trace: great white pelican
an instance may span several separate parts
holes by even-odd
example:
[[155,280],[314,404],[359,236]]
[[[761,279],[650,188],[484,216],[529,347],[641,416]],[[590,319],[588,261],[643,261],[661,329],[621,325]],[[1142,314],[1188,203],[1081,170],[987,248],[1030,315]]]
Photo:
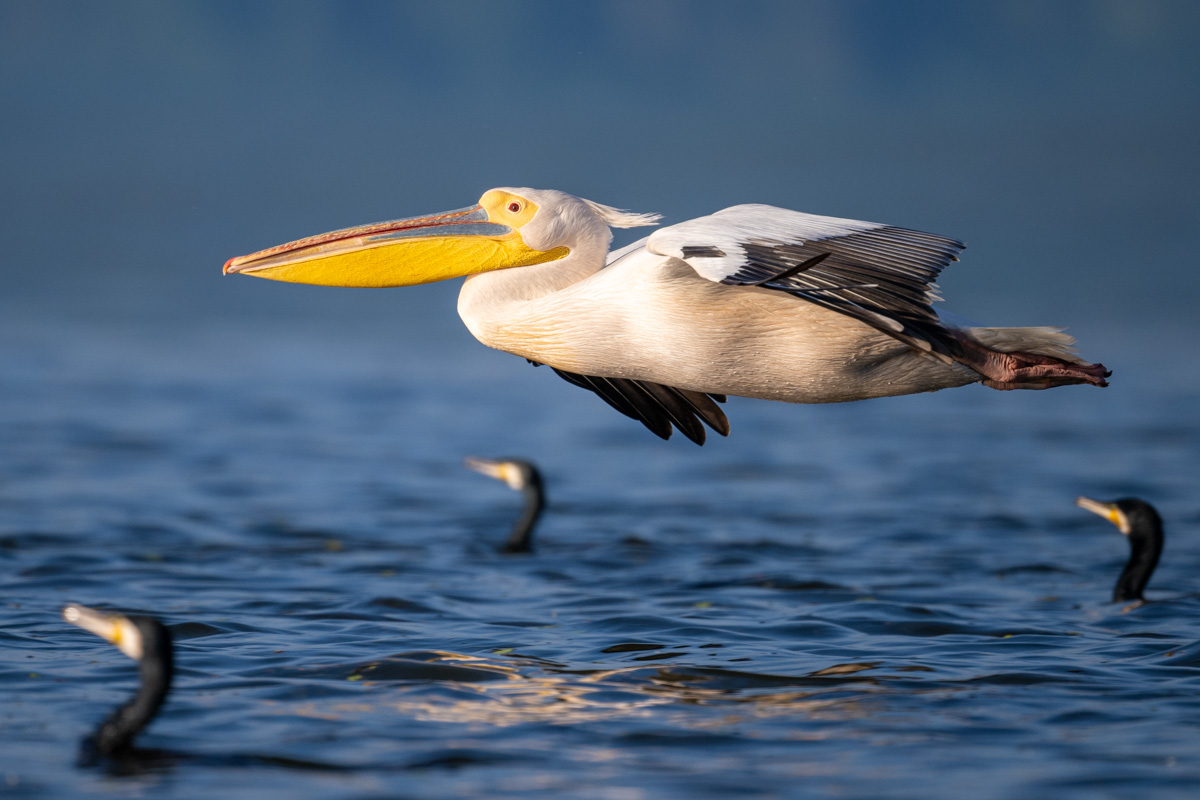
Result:
[[442,213],[361,226],[306,238],[229,260],[223,271],[289,282],[352,287],[406,286],[465,276],[457,311],[473,335],[484,344],[551,367],[567,381],[590,390],[664,439],[676,428],[699,445],[706,439],[702,423],[727,436],[730,424],[716,403],[731,395],[799,403],[831,403],[938,390],[978,382],[995,389],[1041,389],[1080,382],[1106,387],[1107,369],[1076,357],[1072,338],[1053,327],[992,328],[950,323],[935,312],[936,278],[966,245],[951,238],[883,224],[813,215],[765,205],[739,205],[661,229],[628,246],[609,253],[612,229],[656,224],[660,215],[631,213],[553,190],[498,188],[487,191],[476,205]]

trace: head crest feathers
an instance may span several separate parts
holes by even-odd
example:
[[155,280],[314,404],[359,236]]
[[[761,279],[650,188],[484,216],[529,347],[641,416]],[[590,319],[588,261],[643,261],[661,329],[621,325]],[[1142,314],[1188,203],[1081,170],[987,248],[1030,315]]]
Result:
[[656,225],[661,218],[661,214],[651,213],[637,213],[608,206],[585,199],[584,202],[603,220],[611,227],[626,228]]

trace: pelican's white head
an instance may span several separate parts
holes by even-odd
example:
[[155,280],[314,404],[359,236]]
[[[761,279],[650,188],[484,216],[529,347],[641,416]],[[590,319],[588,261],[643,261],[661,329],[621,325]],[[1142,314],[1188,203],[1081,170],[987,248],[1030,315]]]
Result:
[[604,237],[606,247],[611,237],[610,227],[624,228],[656,224],[660,216],[656,214],[642,214],[625,211],[574,196],[558,190],[543,190],[527,188],[497,188],[485,193],[479,204],[488,210],[491,219],[492,209],[498,206],[504,213],[523,208],[533,211],[519,229],[526,243],[539,250],[546,251],[556,247],[579,248],[582,240],[598,236]]
[[291,242],[227,261],[223,272],[248,274],[280,281],[324,285],[374,287],[413,285],[505,268],[533,265],[560,260],[576,249],[601,245],[606,248],[611,237],[609,227],[627,227],[655,224],[659,215],[630,213],[554,190],[499,188],[486,191],[477,205],[444,213],[355,227]]

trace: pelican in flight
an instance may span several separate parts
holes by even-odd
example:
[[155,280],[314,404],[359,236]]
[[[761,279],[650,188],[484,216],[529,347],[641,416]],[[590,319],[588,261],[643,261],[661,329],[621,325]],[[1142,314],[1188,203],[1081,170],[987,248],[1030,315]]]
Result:
[[295,283],[358,287],[406,286],[466,276],[457,310],[471,332],[481,343],[550,367],[565,380],[589,390],[665,439],[675,427],[697,444],[705,442],[704,424],[726,436],[730,425],[717,404],[730,395],[798,403],[831,403],[939,390],[978,382],[995,389],[1040,389],[1078,383],[1107,386],[1105,366],[1080,360],[1071,346],[1075,341],[1058,329],[973,327],[944,321],[934,309],[937,276],[965,246],[955,239],[883,224],[813,215],[765,205],[739,205],[661,229],[630,245],[609,253],[611,229],[657,224],[659,215],[631,213],[553,190],[502,188],[488,190],[476,205],[452,211],[356,227],[302,239],[227,261],[223,271]]

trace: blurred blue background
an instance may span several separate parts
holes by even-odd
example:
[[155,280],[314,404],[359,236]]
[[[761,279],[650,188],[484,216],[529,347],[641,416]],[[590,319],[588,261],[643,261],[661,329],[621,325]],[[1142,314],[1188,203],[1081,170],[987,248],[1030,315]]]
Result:
[[353,224],[468,205],[492,185],[547,187],[678,221],[738,202],[764,202],[817,213],[875,220],[944,233],[969,242],[965,260],[942,276],[948,308],[985,324],[1067,324],[1095,360],[1134,337],[1158,348],[1195,339],[1200,196],[1199,7],[1190,2],[648,2],[567,3],[520,0],[506,3],[244,2],[0,3],[0,225],[3,271],[1,334],[30,347],[68,327],[97,346],[109,337],[166,339],[186,329],[221,330],[244,347],[295,324],[388,337],[415,351],[444,344],[458,355],[478,349],[453,314],[454,285],[381,292],[294,287],[220,276],[225,259],[290,239]]

